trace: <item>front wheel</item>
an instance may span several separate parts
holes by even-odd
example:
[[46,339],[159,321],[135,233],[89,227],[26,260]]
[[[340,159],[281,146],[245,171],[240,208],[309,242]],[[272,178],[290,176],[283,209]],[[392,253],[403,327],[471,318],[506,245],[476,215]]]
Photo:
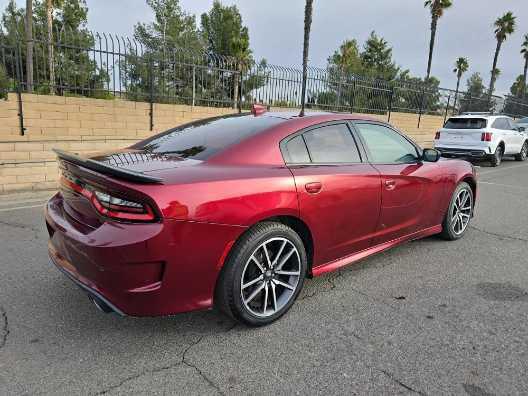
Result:
[[217,287],[217,306],[226,313],[237,320],[251,326],[259,326],[266,325],[276,320],[288,311],[302,289],[307,269],[307,259],[303,242],[297,233],[289,227],[281,223],[271,222],[265,222],[256,225],[245,234],[241,238],[235,245],[222,271]]
[[473,191],[467,182],[461,182],[457,187],[454,192],[442,224],[443,229],[440,235],[443,238],[447,240],[456,240],[461,238],[466,231],[473,214],[474,202]]
[[528,141],[526,141],[523,145],[519,154],[515,155],[515,159],[518,161],[525,161],[528,155]]
[[495,153],[491,156],[490,161],[492,167],[496,167],[500,165],[501,164],[504,152],[502,146],[498,146],[495,151]]

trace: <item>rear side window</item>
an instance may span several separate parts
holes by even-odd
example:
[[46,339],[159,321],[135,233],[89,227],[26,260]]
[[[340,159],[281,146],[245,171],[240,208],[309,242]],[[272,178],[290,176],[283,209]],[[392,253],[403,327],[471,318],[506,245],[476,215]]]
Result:
[[289,158],[288,162],[301,164],[304,163],[310,163],[310,158],[304,141],[302,136],[297,136],[289,141],[286,146]]
[[450,129],[481,129],[486,128],[487,124],[487,120],[483,118],[451,118],[447,120],[443,128]]
[[513,125],[508,118],[498,118],[493,122],[492,127],[492,128],[504,130],[511,130],[515,127]]
[[274,117],[256,117],[252,115],[235,115],[231,116],[202,120],[181,126],[170,130],[138,143],[132,147],[136,149],[142,149],[155,154],[173,154],[185,158],[190,158],[200,160],[205,160],[216,153],[266,129],[275,126],[285,120]]
[[337,124],[322,127],[309,131],[303,134],[310,157],[312,163],[357,163],[362,161],[356,144],[348,127],[344,124]]

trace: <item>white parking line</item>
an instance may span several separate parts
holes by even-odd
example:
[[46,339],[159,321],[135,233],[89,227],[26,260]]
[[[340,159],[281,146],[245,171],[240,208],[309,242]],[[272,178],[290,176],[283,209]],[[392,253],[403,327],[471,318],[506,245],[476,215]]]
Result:
[[34,208],[43,207],[44,205],[44,203],[40,203],[42,204],[36,205],[24,206],[8,208],[4,208],[0,209],[0,212],[7,212],[17,210],[27,209]]
[[504,167],[501,168],[488,171],[479,171],[479,175],[485,175],[498,172],[505,171],[512,169],[523,167],[528,167],[528,163],[525,164],[515,165],[514,166]]
[[481,184],[488,185],[498,186],[501,187],[514,188],[528,191],[528,188],[526,187],[510,185],[498,183],[489,182],[485,181],[479,181],[478,184],[481,185]]

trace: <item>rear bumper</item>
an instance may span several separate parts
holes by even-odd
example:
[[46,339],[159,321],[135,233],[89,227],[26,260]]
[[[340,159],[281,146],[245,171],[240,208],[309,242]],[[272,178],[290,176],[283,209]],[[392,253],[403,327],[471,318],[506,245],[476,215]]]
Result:
[[67,269],[56,262],[54,257],[50,255],[50,262],[57,267],[57,269],[61,272],[74,283],[87,293],[90,298],[95,301],[101,302],[108,307],[109,310],[122,316],[126,316],[123,312],[104,296],[95,290],[90,287],[86,285],[76,278],[74,274],[69,272]]
[[442,156],[446,157],[457,158],[465,158],[469,157],[478,159],[479,158],[486,158],[489,154],[485,150],[481,149],[473,149],[469,148],[465,149],[460,148],[436,147],[437,150],[441,152]]
[[80,224],[66,213],[62,196],[58,193],[46,205],[46,223],[50,237],[48,247],[50,259],[55,266],[97,302],[102,302],[120,315],[135,316],[161,316],[211,307],[217,278],[228,249],[246,228],[242,227],[172,220],[168,219],[158,223],[120,223],[106,221],[96,228]]

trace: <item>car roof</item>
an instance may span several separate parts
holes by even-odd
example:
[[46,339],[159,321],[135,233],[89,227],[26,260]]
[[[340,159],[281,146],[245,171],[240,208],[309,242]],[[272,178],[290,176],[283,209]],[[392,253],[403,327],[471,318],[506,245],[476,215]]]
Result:
[[309,119],[313,121],[324,122],[332,119],[339,120],[357,120],[380,121],[374,117],[368,115],[348,113],[325,112],[323,111],[314,111],[306,112],[304,116],[301,118],[298,111],[270,111],[258,116],[263,117],[270,117],[281,118],[285,120],[299,119],[303,118],[305,119]]
[[459,115],[448,117],[450,118],[471,119],[487,119],[506,118],[512,118],[510,117],[505,115],[497,114],[492,115],[488,114],[462,114],[464,115]]

